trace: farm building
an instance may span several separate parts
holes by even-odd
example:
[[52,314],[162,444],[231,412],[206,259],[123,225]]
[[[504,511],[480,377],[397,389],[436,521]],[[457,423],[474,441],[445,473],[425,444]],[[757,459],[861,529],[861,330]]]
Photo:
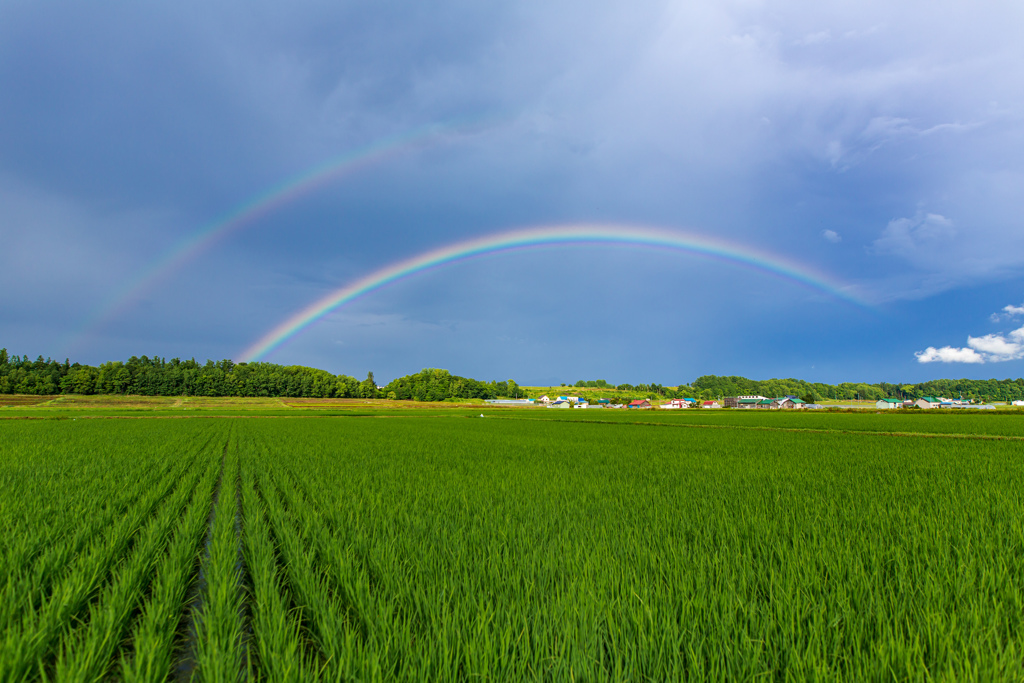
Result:
[[638,399],[632,401],[628,404],[628,408],[650,408],[651,406],[650,402],[645,399]]
[[937,408],[941,403],[940,399],[933,397],[923,397],[914,402],[913,404],[920,408],[925,409]]
[[781,409],[803,409],[806,405],[804,401],[798,398],[784,397],[775,400],[777,407]]
[[901,408],[904,406],[902,399],[885,398],[887,399],[881,399],[876,402],[876,408],[883,409],[892,409]]
[[762,399],[746,398],[738,398],[736,407],[748,409],[761,407],[760,406]]
[[690,407],[690,403],[683,399],[673,399],[668,402],[661,405],[660,407],[664,409],[686,409]]
[[557,400],[547,405],[548,408],[563,409],[569,409],[573,406],[569,401]]
[[716,401],[710,400],[703,402],[701,407],[705,409],[714,409],[721,408],[721,405]]

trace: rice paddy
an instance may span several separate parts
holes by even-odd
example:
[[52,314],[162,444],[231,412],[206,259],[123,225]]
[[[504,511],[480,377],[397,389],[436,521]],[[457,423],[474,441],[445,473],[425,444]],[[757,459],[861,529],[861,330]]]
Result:
[[7,532],[0,553],[0,681],[584,680],[589,681],[740,680],[1024,680],[1024,466],[1017,416],[962,415],[757,415],[505,410],[450,410],[323,414],[317,419],[106,419],[0,420],[0,523]]

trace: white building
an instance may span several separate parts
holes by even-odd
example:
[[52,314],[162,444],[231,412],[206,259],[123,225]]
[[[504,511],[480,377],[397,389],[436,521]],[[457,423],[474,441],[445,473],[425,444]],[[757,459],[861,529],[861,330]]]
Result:
[[668,402],[660,405],[659,407],[663,409],[688,409],[691,405],[684,399],[672,399]]
[[885,399],[882,399],[876,402],[876,408],[883,409],[894,409],[903,407],[903,403],[902,399],[894,399],[889,398]]

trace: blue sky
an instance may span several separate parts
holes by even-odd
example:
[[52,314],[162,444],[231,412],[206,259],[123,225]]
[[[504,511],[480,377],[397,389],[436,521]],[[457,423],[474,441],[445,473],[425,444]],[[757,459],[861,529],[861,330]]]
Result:
[[[488,256],[406,279],[345,306],[301,332],[266,359],[384,380],[432,366],[483,379],[513,378],[524,384],[603,378],[613,382],[686,383],[705,373],[818,380],[916,382],[939,377],[1018,377],[1024,374],[1024,45],[1018,38],[1024,10],[1020,3],[874,2],[847,3],[723,1],[672,3],[517,2],[500,5],[441,1],[410,10],[408,3],[41,3],[13,0],[0,5],[0,341],[10,352],[95,363],[137,355],[231,359],[290,315],[330,292],[389,264],[456,241],[537,225],[595,223],[681,230],[772,253],[826,274],[872,304],[867,310],[776,277],[696,256],[626,247],[555,247]],[[221,217],[322,163],[429,126],[446,132],[375,158],[269,210],[143,289],[131,289],[161,258]]]

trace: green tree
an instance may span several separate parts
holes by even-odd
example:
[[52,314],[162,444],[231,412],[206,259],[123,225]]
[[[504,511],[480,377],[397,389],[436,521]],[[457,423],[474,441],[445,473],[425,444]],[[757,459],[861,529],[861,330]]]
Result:
[[361,383],[361,398],[376,398],[378,394],[377,386],[372,371],[368,373],[367,378]]

